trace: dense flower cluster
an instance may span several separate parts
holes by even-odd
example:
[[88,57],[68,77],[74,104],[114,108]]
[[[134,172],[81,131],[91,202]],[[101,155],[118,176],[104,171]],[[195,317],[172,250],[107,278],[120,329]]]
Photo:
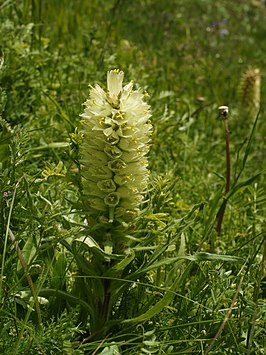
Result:
[[260,93],[261,79],[260,70],[257,68],[249,68],[247,71],[242,74],[240,82],[240,86],[241,100],[242,108],[250,113],[257,113],[259,109],[260,105]]
[[150,135],[152,127],[149,121],[151,115],[149,106],[143,99],[143,93],[139,90],[133,90],[133,82],[122,87],[124,72],[117,70],[112,70],[107,73],[107,93],[98,84],[91,88],[89,98],[85,103],[85,109],[82,115],[83,121],[83,141],[81,148],[83,187],[89,214],[94,217],[95,221],[103,223],[114,223],[119,220],[127,222],[137,213],[147,187],[148,173],[147,167],[148,161],[146,156],[149,150]]

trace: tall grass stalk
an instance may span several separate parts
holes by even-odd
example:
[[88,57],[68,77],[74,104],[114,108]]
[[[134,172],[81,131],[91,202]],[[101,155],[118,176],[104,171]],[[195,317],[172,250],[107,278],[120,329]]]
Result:
[[262,241],[260,244],[256,254],[257,256],[262,248],[262,254],[261,261],[259,265],[256,277],[256,280],[254,288],[253,298],[254,306],[253,315],[250,323],[249,326],[247,337],[247,354],[250,354],[249,355],[253,353],[253,345],[256,323],[256,322],[258,318],[258,311],[259,307],[258,303],[261,296],[260,294],[261,290],[263,277],[265,277],[266,261],[266,237],[265,233],[264,233]]
[[[226,179],[225,192],[225,196],[227,195],[230,190],[231,165],[230,160],[230,133],[228,121],[228,107],[226,106],[221,106],[219,109],[221,117],[223,118],[225,132],[226,148]],[[227,200],[224,198],[222,205],[217,215],[217,224],[216,229],[218,236],[219,234],[220,236],[222,227],[223,219],[227,203]]]
[[14,189],[12,198],[11,203],[9,207],[8,219],[7,220],[6,231],[5,235],[3,252],[2,257],[1,271],[0,280],[0,304],[2,303],[3,285],[3,281],[5,269],[5,265],[7,249],[8,237],[10,228],[11,218],[13,210],[17,188],[20,182],[21,181],[18,181]]
[[10,228],[9,228],[8,232],[11,240],[14,245],[20,262],[26,276],[27,281],[33,298],[36,312],[37,313],[38,327],[41,328],[42,322],[42,318],[41,313],[40,306],[35,288],[34,284],[30,275],[28,266],[23,256],[22,252],[14,235]]

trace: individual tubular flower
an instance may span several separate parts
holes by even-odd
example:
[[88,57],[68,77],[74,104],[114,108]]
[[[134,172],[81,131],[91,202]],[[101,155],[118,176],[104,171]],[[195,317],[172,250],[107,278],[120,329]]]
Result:
[[148,161],[146,156],[149,150],[149,144],[152,127],[149,121],[150,117],[150,106],[143,100],[144,94],[139,90],[133,90],[132,82],[123,87],[124,72],[117,70],[107,72],[107,93],[98,84],[91,88],[89,98],[85,103],[85,109],[82,115],[83,121],[83,141],[81,145],[81,157],[83,181],[83,189],[88,212],[95,224],[105,222],[105,227],[110,229],[114,226],[122,225],[138,214],[140,205],[147,187],[148,177]]

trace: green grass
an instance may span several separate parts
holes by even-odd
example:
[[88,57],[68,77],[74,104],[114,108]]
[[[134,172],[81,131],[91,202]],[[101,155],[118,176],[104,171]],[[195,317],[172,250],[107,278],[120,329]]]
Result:
[[[266,354],[265,330],[266,320],[265,257],[266,188],[265,179],[266,153],[265,96],[266,40],[265,23],[266,8],[261,0],[243,1],[173,0],[167,2],[156,0],[39,1],[9,1],[0,2],[0,234],[0,354],[118,354],[213,354]],[[88,97],[88,84],[105,84],[107,70],[118,68],[125,72],[125,81],[134,80],[135,86],[147,90],[152,111],[153,136],[149,158],[151,178],[143,213],[130,236],[139,240],[132,246],[133,253],[107,274],[118,295],[110,319],[94,338],[90,335],[91,309],[89,292],[97,298],[104,278],[96,269],[106,267],[106,256],[97,256],[99,265],[89,265],[89,254],[98,255],[96,249],[72,241],[90,234],[82,201],[79,152],[82,104]],[[246,116],[241,108],[238,90],[241,74],[250,66],[259,68],[261,73],[261,108],[258,116]],[[231,166],[231,185],[220,235],[216,234],[217,215],[224,199],[226,173],[224,127],[217,108],[222,105],[229,106]],[[40,314],[28,282],[30,277],[39,300]],[[21,263],[20,250],[26,265]]]

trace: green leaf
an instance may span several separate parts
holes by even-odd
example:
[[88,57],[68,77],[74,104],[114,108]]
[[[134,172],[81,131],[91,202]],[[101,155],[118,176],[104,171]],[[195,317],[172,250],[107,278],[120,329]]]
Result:
[[117,346],[118,345],[113,345],[109,347],[105,347],[101,353],[98,354],[107,355],[118,355],[120,354],[119,349]]
[[263,172],[261,172],[257,174],[243,182],[237,184],[226,194],[225,199],[226,200],[227,200],[232,196],[241,190],[252,184],[262,173]]
[[129,254],[121,261],[116,264],[108,270],[106,274],[103,275],[105,276],[114,276],[121,271],[122,271],[134,260],[135,256],[135,254],[133,250],[131,250]]
[[[80,250],[76,249],[76,243],[73,243],[73,247],[72,250],[73,254],[78,266],[82,273],[82,276],[90,278],[91,280],[90,286],[92,285],[91,289],[87,289],[88,296],[89,294],[90,296],[92,292],[97,292],[98,300],[103,300],[104,296],[104,292],[103,285],[100,278],[99,271],[94,268],[97,268],[97,264],[93,263],[89,260],[88,260],[82,255]],[[92,299],[92,303],[96,300]]]
[[120,259],[124,257],[124,255],[112,254],[110,254],[104,251],[92,237],[88,236],[84,237],[79,237],[74,240],[72,244],[74,245],[79,243],[81,244],[79,245],[83,247],[83,251],[86,250],[88,250],[99,256],[110,259]]
[[224,261],[239,262],[243,260],[242,258],[234,256],[228,255],[213,254],[205,252],[199,252],[192,256],[187,257],[189,260],[194,261]]
[[56,256],[56,260],[53,266],[53,270],[52,285],[53,288],[61,288],[62,284],[65,280],[65,278],[67,267],[67,260],[64,252],[58,252]]
[[156,304],[143,314],[132,319],[127,319],[121,322],[124,323],[137,323],[144,322],[150,319],[159,313],[166,307],[169,305],[175,296],[176,295],[175,291],[180,281],[178,277],[174,283],[173,283],[171,288],[166,291],[165,294],[161,300],[156,303]]
[[185,256],[186,252],[186,245],[185,240],[185,236],[182,232],[181,237],[180,244],[178,254],[179,257]]
[[67,124],[68,128],[73,130],[75,127],[75,126],[72,122],[72,121],[67,114],[55,99],[51,96],[47,94],[47,96],[53,103],[56,107],[60,116]]
[[91,262],[86,259],[82,254],[78,253],[74,250],[73,249],[73,253],[76,261],[79,267],[86,276],[93,276],[97,277],[99,276],[93,266]]
[[94,314],[93,308],[86,302],[81,299],[70,294],[64,291],[56,289],[40,289],[38,293],[38,296],[42,296],[43,297],[48,298],[49,296],[60,297],[71,303],[75,305],[80,305],[81,307],[92,315]]
[[[28,266],[31,264],[34,259],[36,255],[36,252],[35,241],[33,237],[34,236],[29,236],[27,239],[25,244],[22,250],[22,253],[25,261]],[[21,264],[22,263],[18,262],[17,269],[17,271],[20,271],[22,268]]]
[[32,148],[29,150],[34,151],[35,151],[47,149],[64,148],[68,147],[70,144],[67,142],[52,142],[54,143],[45,144],[41,146]]

